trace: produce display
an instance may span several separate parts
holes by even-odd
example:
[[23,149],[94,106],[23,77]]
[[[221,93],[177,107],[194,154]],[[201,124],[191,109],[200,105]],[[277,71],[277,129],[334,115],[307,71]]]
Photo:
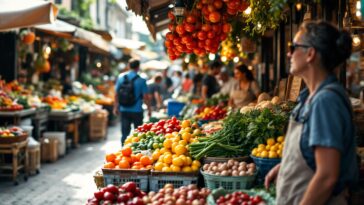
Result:
[[17,103],[17,101],[12,99],[10,96],[3,91],[0,90],[0,111],[15,111],[22,110],[23,108],[23,106]]
[[274,109],[253,110],[247,113],[234,112],[227,116],[224,121],[223,128],[210,136],[205,138],[201,137],[197,140],[200,142],[192,143],[189,147],[191,156],[197,159],[204,157],[224,157],[245,156],[249,155],[252,149],[256,146],[264,142],[269,138],[283,135],[285,127],[288,122],[289,112],[284,111],[278,106]]
[[282,158],[282,154],[284,145],[284,138],[283,136],[280,136],[276,139],[272,138],[267,139],[266,144],[260,144],[255,148],[252,150],[251,155],[255,157],[264,158]]
[[150,169],[152,168],[153,160],[151,157],[140,154],[142,153],[134,154],[132,153],[132,149],[129,147],[124,147],[124,148],[117,152],[108,154],[105,156],[105,163],[102,168],[117,169],[132,169],[141,170]]
[[262,205],[266,204],[261,196],[255,195],[257,196],[252,196],[247,193],[241,191],[237,191],[230,194],[224,195],[226,196],[221,196],[216,200],[216,204],[219,205]]
[[159,122],[155,123],[146,123],[140,126],[135,130],[140,133],[144,133],[150,131],[151,131],[158,135],[160,134],[164,134],[168,133],[177,132],[181,130],[180,121],[175,117],[170,118],[172,119],[166,120],[160,120]]
[[191,124],[190,120],[184,120],[181,124],[182,129],[178,132],[169,133],[165,135],[165,139],[163,143],[163,148],[155,150],[152,155],[153,159],[158,161],[154,164],[154,168],[156,171],[175,172],[181,172],[179,171],[188,172],[195,172],[199,170],[201,163],[197,160],[192,160],[188,152],[189,146],[192,142],[197,142],[197,138],[201,135],[201,131],[196,124]]
[[95,192],[93,197],[88,199],[87,204],[88,205],[99,205],[103,204],[108,205],[114,204],[135,205],[145,205],[148,200],[148,198],[145,192],[141,191],[134,182],[128,182],[118,187],[114,185],[109,185]]
[[0,128],[0,137],[12,137],[21,136],[25,134],[24,130],[18,127],[13,127],[9,128]]
[[189,54],[193,53],[199,56],[203,56],[209,53],[216,53],[219,48],[220,42],[225,40],[233,28],[230,23],[230,17],[234,16],[248,8],[249,4],[249,1],[244,1],[232,0],[226,1],[219,0],[211,2],[212,1],[203,0],[205,1],[199,1],[193,6],[192,10],[184,14],[184,19],[178,19],[170,10],[168,16],[172,23],[170,23],[168,27],[170,31],[166,35],[165,45],[170,59],[174,60],[185,53]]
[[206,204],[206,200],[209,194],[210,194],[210,190],[206,188],[203,188],[199,190],[196,185],[192,184],[187,186],[183,186],[177,189],[174,188],[172,184],[166,184],[165,186],[156,193],[155,192],[151,192],[148,194],[149,198],[147,205],[204,205]]
[[222,119],[226,117],[227,112],[226,108],[225,108],[218,106],[202,106],[195,111],[196,115],[195,117],[196,119],[209,121],[210,120],[218,120]]
[[62,98],[54,96],[50,96],[50,95],[48,96],[43,98],[43,102],[48,104],[51,108],[52,110],[57,111],[76,111],[80,110],[80,108],[77,104]]
[[254,163],[239,162],[235,160],[230,159],[229,161],[225,162],[218,163],[216,162],[212,162],[208,164],[204,164],[203,169],[204,172],[210,174],[220,176],[250,176],[254,175],[256,171],[256,167]]
[[143,150],[154,150],[159,148],[163,148],[163,143],[165,139],[166,138],[162,135],[158,135],[153,132],[149,131],[150,132],[144,133],[135,132],[125,140],[125,145],[130,145],[130,146],[133,150],[133,152],[139,152]]

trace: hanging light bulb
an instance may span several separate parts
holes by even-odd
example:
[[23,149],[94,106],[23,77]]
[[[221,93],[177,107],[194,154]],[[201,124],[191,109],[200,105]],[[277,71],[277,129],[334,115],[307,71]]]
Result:
[[191,57],[187,56],[184,58],[184,61],[187,65],[190,61],[190,58]]
[[355,34],[354,33],[352,43],[353,47],[357,47],[361,45],[361,40],[359,35]]
[[301,2],[297,2],[295,6],[296,6],[297,11],[300,11],[302,8],[302,3]]
[[248,8],[244,10],[244,14],[246,15],[250,15],[252,11],[252,8],[249,6]]
[[226,62],[227,58],[226,56],[222,56],[221,59],[222,62]]
[[210,61],[216,60],[215,59],[215,54],[210,53],[208,57]]
[[233,61],[235,62],[233,63],[238,63],[239,61],[239,57],[234,57]]
[[185,10],[185,6],[183,2],[183,0],[177,0],[175,1],[174,10],[174,15],[177,17],[183,17]]

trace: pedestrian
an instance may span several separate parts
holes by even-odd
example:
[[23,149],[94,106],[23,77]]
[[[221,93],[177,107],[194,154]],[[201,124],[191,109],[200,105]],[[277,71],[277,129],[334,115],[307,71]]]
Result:
[[193,83],[190,77],[190,75],[191,74],[187,73],[186,72],[185,77],[182,82],[182,91],[185,93],[189,93],[191,91]]
[[214,94],[219,92],[220,88],[220,87],[217,80],[215,76],[219,74],[221,69],[222,65],[223,64],[218,61],[213,61],[209,66],[209,68],[207,74],[205,74],[202,80],[202,99],[205,100],[208,98],[211,98]]
[[219,76],[221,81],[221,88],[219,92],[219,94],[226,96],[226,95],[230,95],[230,93],[233,89],[233,88],[237,82],[237,80],[230,76],[230,75],[229,71],[225,69],[225,70],[222,71]]
[[[172,79],[168,76],[168,72],[169,68],[165,68],[167,69],[163,70],[162,87],[162,94],[163,100],[167,99],[171,97],[173,90],[170,88],[172,88],[173,84],[173,83]],[[172,90],[172,92],[170,91]]]
[[247,105],[252,102],[256,100],[260,92],[260,89],[258,84],[255,80],[252,72],[248,69],[246,65],[242,64],[240,65],[235,67],[234,70],[234,76],[237,81],[237,83],[233,85],[233,88],[230,93],[229,104],[231,107],[236,108],[240,108]]
[[292,113],[285,141],[282,162],[271,170],[267,175],[265,181],[265,186],[268,187],[271,181],[277,177],[277,204],[284,205],[310,205],[333,204],[342,205],[347,204],[347,192],[356,182],[358,175],[358,170],[356,160],[356,149],[354,127],[352,119],[352,108],[344,89],[338,81],[334,73],[341,64],[350,56],[352,47],[352,40],[349,33],[338,30],[335,26],[323,21],[315,21],[302,24],[294,38],[293,43],[289,46],[290,50],[288,54],[291,66],[290,71],[293,75],[301,77],[307,86],[300,94],[297,105]]
[[115,115],[120,114],[121,122],[121,131],[122,133],[121,144],[123,144],[125,140],[130,133],[132,123],[135,129],[143,123],[143,110],[142,106],[143,102],[147,105],[148,111],[148,116],[151,117],[151,110],[150,103],[146,81],[137,74],[139,70],[140,61],[135,59],[130,59],[128,65],[129,71],[124,73],[120,74],[117,80],[115,90],[116,90],[114,107],[113,111]]
[[151,102],[150,105],[151,103],[152,110],[157,111],[161,108],[162,108],[163,102],[162,95],[162,75],[160,74],[156,74],[154,77],[153,82],[149,85],[148,86]]

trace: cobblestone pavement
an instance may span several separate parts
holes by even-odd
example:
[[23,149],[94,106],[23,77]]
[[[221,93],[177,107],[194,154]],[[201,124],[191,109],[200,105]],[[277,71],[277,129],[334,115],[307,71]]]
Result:
[[19,185],[14,186],[12,182],[3,178],[0,179],[0,205],[76,205],[85,204],[88,198],[92,196],[96,188],[93,178],[93,174],[99,169],[104,159],[105,153],[120,149],[119,141],[120,135],[120,130],[119,125],[113,127],[109,127],[107,141],[91,142],[83,144],[77,149],[73,149],[66,155],[53,163],[42,164],[40,174],[29,177],[27,183],[21,178]]

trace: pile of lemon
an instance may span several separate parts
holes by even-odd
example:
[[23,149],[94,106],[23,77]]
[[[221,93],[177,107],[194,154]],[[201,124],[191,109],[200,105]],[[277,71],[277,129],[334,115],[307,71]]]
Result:
[[258,147],[254,148],[251,153],[251,155],[255,157],[266,158],[282,158],[282,154],[284,145],[284,138],[283,136],[279,136],[277,139],[271,138],[267,139],[266,145],[264,144],[259,144]]
[[165,137],[166,138],[163,143],[163,148],[155,150],[152,154],[153,160],[157,161],[154,165],[154,170],[158,171],[171,172],[194,172],[199,170],[201,163],[197,160],[192,160],[189,154],[188,150],[188,146],[190,143],[197,142],[197,137],[201,134],[201,130],[195,126],[193,126],[189,120],[184,120],[181,124],[181,130],[178,132],[174,132],[170,134],[166,134]]

